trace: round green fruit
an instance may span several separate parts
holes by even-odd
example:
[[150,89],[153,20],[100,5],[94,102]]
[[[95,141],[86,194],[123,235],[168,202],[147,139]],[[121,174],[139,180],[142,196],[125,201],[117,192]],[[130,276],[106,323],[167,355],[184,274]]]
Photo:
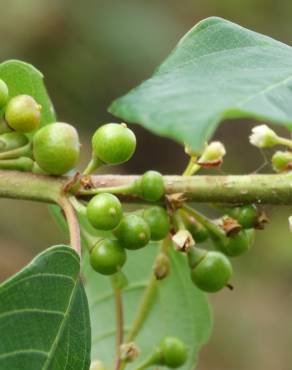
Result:
[[144,210],[142,216],[149,226],[150,228],[151,236],[151,240],[157,241],[160,240],[164,239],[167,235],[169,231],[170,227],[169,217],[168,214],[164,208],[159,206],[153,206],[155,207],[150,207]]
[[35,135],[33,139],[33,151],[34,157],[41,169],[50,174],[55,175],[62,175],[74,168],[79,158],[80,146],[78,134],[74,127],[66,123],[57,122],[43,127]]
[[232,208],[232,209],[228,211],[229,216],[230,216],[238,221],[238,222],[243,228],[248,229],[253,228],[256,224],[258,215],[258,211],[256,207],[257,206],[250,204],[252,205],[246,205],[239,207]]
[[161,357],[160,364],[170,368],[177,368],[181,366],[186,362],[187,358],[187,349],[185,345],[182,341],[175,337],[165,337],[161,342],[159,348]]
[[220,290],[225,287],[228,283],[232,275],[233,271],[231,263],[225,255],[219,252],[211,251],[206,253],[205,257],[191,270],[191,276],[192,280],[197,287],[202,290],[208,292],[216,292]]
[[119,271],[122,267],[126,261],[126,252],[124,248],[120,244],[117,240],[109,239],[103,239],[98,241],[91,251],[90,254],[90,263],[94,270],[102,274],[107,275],[111,275]]
[[0,80],[0,109],[3,108],[6,104],[9,98],[9,92],[7,84],[1,79]]
[[93,197],[88,204],[87,209],[87,216],[90,222],[96,229],[105,230],[112,230],[118,225],[122,218],[123,213],[122,206],[119,200],[115,195],[108,193],[101,193],[103,194],[98,194]]
[[209,231],[200,223],[195,219],[192,216],[183,214],[183,221],[187,229],[192,235],[192,236],[196,243],[202,243],[206,241],[209,237]]
[[290,151],[277,151],[273,154],[272,159],[272,163],[273,169],[277,172],[281,172],[290,171],[292,166],[292,152]]
[[98,128],[93,136],[92,141],[92,146],[93,152],[98,159],[107,164],[115,165],[123,163],[129,160],[132,156],[136,148],[136,138],[133,132],[124,124],[108,123]]
[[139,249],[147,245],[150,239],[151,234],[150,229],[146,221],[141,217],[135,214],[128,214],[123,218],[118,226],[114,231],[115,236],[117,237],[123,247],[128,249],[133,250]]
[[247,230],[243,230],[241,231],[237,234],[233,236],[226,238],[222,238],[222,240],[218,239],[215,242],[215,246],[222,252],[226,255],[230,257],[234,257],[239,256],[243,254],[249,250],[253,243],[255,234],[254,229],[249,229]]
[[137,180],[136,185],[136,190],[137,194],[147,201],[158,201],[164,194],[165,190],[164,185],[164,181],[162,176],[159,172],[150,170],[146,172]]
[[7,132],[9,133],[5,133],[0,136],[0,152],[13,150],[21,147],[27,144],[28,143],[28,139],[24,134],[16,132]]
[[12,98],[8,103],[6,107],[5,114],[5,118],[9,126],[15,131],[24,133],[29,132],[35,130],[39,126],[41,117],[41,107],[31,96],[27,95],[19,95]]

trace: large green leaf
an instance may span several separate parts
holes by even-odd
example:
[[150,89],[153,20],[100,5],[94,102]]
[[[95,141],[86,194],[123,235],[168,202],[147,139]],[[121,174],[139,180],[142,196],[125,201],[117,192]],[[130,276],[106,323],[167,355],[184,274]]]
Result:
[[246,29],[223,19],[213,17],[202,21],[186,34],[163,64],[157,69],[152,77],[113,103],[109,109],[112,113],[126,121],[138,123],[157,134],[171,138],[179,142],[188,144],[197,150],[210,138],[220,121],[227,118],[249,117],[281,124],[292,129],[292,48],[273,39]]
[[[182,369],[192,369],[200,349],[209,338],[211,327],[211,321],[208,303],[205,295],[195,287],[191,282],[189,271],[185,258],[179,253],[172,251],[170,255],[171,259],[171,274],[164,280],[158,282],[158,288],[154,297],[150,312],[141,331],[135,341],[142,351],[139,361],[146,357],[165,335],[173,335],[182,339],[189,346],[189,355],[188,362]],[[92,327],[92,359],[98,359],[104,362],[108,367],[112,366],[115,350],[115,338],[116,328],[114,299],[110,279],[95,273],[85,260],[85,286],[89,302]],[[123,270],[127,277],[129,282],[128,286],[123,291],[123,298],[125,322],[125,338],[131,326],[152,271],[152,264],[157,251],[157,244],[154,243],[139,251],[129,251],[127,262]],[[138,364],[134,362],[133,367]]]
[[7,84],[9,88],[9,93],[11,97],[21,94],[27,94],[33,96],[38,103],[42,106],[41,125],[42,126],[55,121],[55,114],[53,106],[48,95],[45,87],[43,81],[43,75],[34,67],[30,64],[21,61],[15,60],[10,60],[0,64],[0,78],[4,80]]
[[80,264],[78,255],[70,248],[66,246],[58,246],[48,249],[39,255],[24,269],[7,281],[0,285],[0,370],[88,370],[90,363],[90,330],[88,306],[86,296],[79,276]]

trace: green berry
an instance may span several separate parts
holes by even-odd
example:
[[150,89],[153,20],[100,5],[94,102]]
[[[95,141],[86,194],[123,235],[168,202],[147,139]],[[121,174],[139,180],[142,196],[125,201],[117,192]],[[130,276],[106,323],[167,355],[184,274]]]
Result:
[[248,251],[253,243],[254,239],[254,234],[255,234],[253,229],[249,229],[247,230],[243,230],[235,235],[227,238],[217,239],[215,242],[215,246],[222,252],[226,255],[230,257],[234,257],[239,256],[243,254]]
[[0,80],[0,109],[4,107],[6,104],[8,100],[9,96],[9,92],[7,84],[1,79]]
[[256,206],[251,204],[252,205],[246,205],[239,207],[235,207],[229,210],[228,211],[229,216],[230,216],[238,221],[238,222],[242,227],[246,229],[252,228],[256,225],[258,215],[258,211]]
[[128,214],[123,218],[118,226],[114,231],[115,235],[121,243],[123,247],[132,250],[139,249],[147,245],[150,239],[151,234],[149,226],[143,218],[135,214]]
[[38,127],[40,123],[41,113],[41,107],[31,96],[27,95],[19,95],[12,98],[7,104],[5,114],[5,118],[9,126],[16,131],[26,133],[34,130]]
[[165,191],[163,178],[161,174],[159,172],[150,170],[150,171],[145,172],[136,182],[136,190],[137,194],[145,200],[148,201],[158,201],[163,196]]
[[98,241],[91,251],[90,254],[90,263],[94,270],[102,274],[107,275],[111,275],[119,271],[122,267],[126,261],[126,252],[124,248],[120,244],[117,240],[109,239],[103,239]]
[[273,169],[277,172],[291,171],[292,167],[292,152],[290,151],[276,151],[272,157],[272,163]]
[[170,368],[177,368],[181,366],[186,362],[187,358],[187,349],[185,345],[182,341],[175,337],[165,337],[161,342],[159,346],[160,354],[161,358],[159,362],[160,364]]
[[201,224],[197,222],[196,224],[191,224],[191,225],[188,229],[191,233],[196,243],[202,243],[206,241],[209,237],[209,231]]
[[225,287],[228,283],[232,275],[233,270],[230,262],[227,257],[223,254],[219,252],[215,251],[209,251],[191,271],[191,277],[195,285],[200,289],[207,292],[216,292],[220,290]]
[[164,239],[167,235],[169,231],[170,227],[169,217],[168,214],[164,208],[159,206],[153,206],[155,207],[150,207],[144,210],[143,213],[143,217],[145,221],[146,221],[150,228],[151,236],[151,240],[157,241],[160,240]]
[[35,135],[33,139],[33,151],[34,157],[41,169],[50,174],[55,175],[62,175],[74,168],[79,158],[80,146],[78,134],[74,127],[66,123],[57,122],[43,127]]
[[209,231],[200,223],[193,217],[189,215],[182,214],[183,221],[187,229],[192,235],[192,236],[196,243],[202,243],[206,241],[209,237]]
[[136,138],[133,132],[124,124],[109,123],[102,126],[98,128],[93,136],[92,141],[92,148],[95,156],[105,163],[115,165],[123,163],[129,160],[132,156],[136,148]]
[[0,136],[0,152],[7,151],[22,147],[28,143],[28,139],[24,134],[16,132],[8,132],[10,133],[5,133]]
[[87,216],[91,224],[96,228],[102,230],[112,230],[118,225],[121,220],[123,213],[121,204],[119,200],[115,195],[108,193],[101,193],[103,194],[98,194],[93,197],[88,204],[87,209]]

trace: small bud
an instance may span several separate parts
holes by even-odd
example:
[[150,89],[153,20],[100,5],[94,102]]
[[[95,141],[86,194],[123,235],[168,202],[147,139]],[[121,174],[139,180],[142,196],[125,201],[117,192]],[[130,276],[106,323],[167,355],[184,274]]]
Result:
[[275,152],[272,158],[272,163],[273,169],[277,172],[282,172],[292,170],[292,152],[286,151],[279,151]]
[[220,165],[221,165],[224,155],[225,157],[226,151],[224,146],[221,142],[217,141],[214,141],[209,144],[205,149],[203,153],[199,159],[197,163],[202,166],[205,167],[216,167]]
[[132,362],[136,360],[140,353],[140,350],[134,342],[129,342],[131,343],[126,343],[121,345],[120,348],[120,353],[121,353],[120,357],[122,361],[128,362]]
[[174,236],[173,234],[172,240],[175,245],[177,251],[184,252],[188,252],[192,246],[193,247],[195,244],[195,242],[191,234],[188,230],[179,230]]
[[168,256],[164,253],[159,253],[155,261],[155,263],[153,269],[154,274],[157,280],[161,280],[168,276],[170,271],[170,261]]
[[252,133],[249,138],[250,143],[255,146],[261,148],[267,148],[272,147],[278,144],[279,142],[279,138],[277,134],[271,129],[266,125],[258,125],[260,126],[256,126],[252,129]]

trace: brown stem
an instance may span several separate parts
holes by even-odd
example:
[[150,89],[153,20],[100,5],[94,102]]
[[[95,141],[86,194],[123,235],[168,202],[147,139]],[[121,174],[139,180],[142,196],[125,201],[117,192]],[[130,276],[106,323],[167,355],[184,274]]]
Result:
[[77,252],[80,257],[81,255],[81,245],[80,232],[80,228],[77,216],[76,215],[75,211],[68,198],[64,195],[64,196],[60,197],[58,203],[62,209],[65,215],[68,224],[70,237],[70,244],[73,249]]

